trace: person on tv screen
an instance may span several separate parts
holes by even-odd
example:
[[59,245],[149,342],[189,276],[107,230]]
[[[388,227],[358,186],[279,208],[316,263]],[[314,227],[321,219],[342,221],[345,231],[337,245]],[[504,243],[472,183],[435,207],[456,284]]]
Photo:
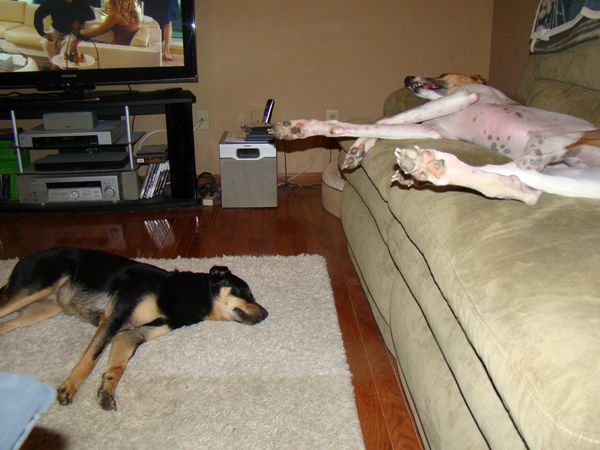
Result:
[[[36,30],[41,37],[41,43],[48,56],[50,62],[54,56],[60,52],[64,41],[67,36],[81,27],[85,21],[93,20],[95,17],[94,11],[89,5],[86,0],[46,0],[36,9],[34,17],[34,25]],[[52,27],[50,31],[45,31],[43,21],[47,16],[51,16],[52,22]]]
[[145,0],[144,5],[144,13],[158,22],[161,28],[163,36],[163,60],[168,61],[174,61],[175,59],[170,52],[170,48],[173,30],[172,22],[176,17],[178,9],[178,5],[177,0]]
[[133,37],[140,27],[141,18],[139,13],[137,0],[108,0],[105,7],[107,14],[103,21],[99,25],[86,29],[79,30],[79,36],[91,38],[102,34],[110,30],[113,34],[112,44],[126,45],[130,45]]

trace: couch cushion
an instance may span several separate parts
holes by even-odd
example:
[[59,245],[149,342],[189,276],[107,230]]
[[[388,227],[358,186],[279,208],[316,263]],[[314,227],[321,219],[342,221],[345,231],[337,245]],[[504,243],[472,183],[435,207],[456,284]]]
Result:
[[27,26],[19,26],[6,31],[5,36],[6,40],[7,40],[18,46],[34,47],[38,47],[41,49],[41,45],[40,36],[35,29]]
[[527,105],[573,115],[589,121],[600,127],[600,92],[561,82],[548,80],[539,80],[531,86],[526,99]]
[[[438,357],[443,357],[445,363],[452,374],[456,385],[474,420],[491,448],[516,450],[523,447],[523,442],[486,371],[485,367],[471,345],[460,324],[439,289],[422,254],[409,238],[401,224],[396,221],[390,230],[388,239],[389,251],[400,272],[410,292],[410,297],[424,316],[436,342]],[[406,325],[401,329],[396,325],[407,308],[399,306],[403,301],[395,294],[391,309],[392,333],[396,350],[404,349],[404,354],[399,356],[401,361],[412,355],[414,365],[419,358],[423,359],[423,354],[419,354],[413,346],[413,338],[400,336],[405,333]],[[430,374],[425,369],[412,380],[418,387],[421,378],[435,377],[440,370]],[[451,446],[446,442],[442,443],[447,445],[438,445],[433,448],[475,448],[464,444]],[[392,193],[392,197],[407,195],[407,191],[395,188]],[[431,364],[429,355],[424,364]],[[434,415],[439,414],[440,409],[434,409]]]
[[21,1],[7,0],[0,0],[0,21],[7,22],[16,22],[22,24],[24,23],[25,11],[26,3]]
[[6,31],[10,29],[15,28],[22,25],[21,23],[15,22],[0,21],[0,38],[4,40],[6,33]]
[[[388,194],[390,210],[401,223],[409,238],[424,256],[437,285],[485,366],[516,424],[532,448],[594,448],[600,445],[600,415],[597,410],[600,390],[600,279],[593,271],[600,265],[600,201],[566,198],[544,194],[536,206],[528,206],[516,201],[489,200],[476,193],[449,187],[432,189],[425,187],[408,189],[394,186]],[[480,163],[497,162],[501,156],[469,144],[458,143],[461,148],[457,153],[463,160]],[[374,178],[385,171],[380,165],[374,173],[367,163],[371,157],[384,158],[376,146],[366,158],[365,167]],[[452,141],[438,141],[436,147],[452,152]],[[387,153],[387,168],[390,174],[395,162],[391,153]]]
[[543,55],[537,55],[534,59],[534,74],[536,78],[544,80],[550,80],[563,82],[591,89],[600,90],[600,58],[597,57],[600,52],[600,41],[596,40],[587,43],[581,44],[565,51]]
[[[389,226],[393,218],[389,213],[386,204],[363,171],[358,171],[354,174],[356,195],[366,204],[371,206],[372,215],[368,219],[357,217],[352,221],[352,226],[344,230],[349,241],[353,241],[354,249],[359,266],[363,268],[362,277],[369,280],[378,279],[376,283],[369,284],[366,288],[370,297],[374,300],[377,311],[386,324],[385,328],[389,330],[390,307],[392,283],[392,277],[379,277],[380,274],[389,274],[394,271],[394,267],[385,248]],[[353,211],[346,209],[342,206],[342,216],[353,216]],[[382,327],[382,332],[386,337],[386,332]]]

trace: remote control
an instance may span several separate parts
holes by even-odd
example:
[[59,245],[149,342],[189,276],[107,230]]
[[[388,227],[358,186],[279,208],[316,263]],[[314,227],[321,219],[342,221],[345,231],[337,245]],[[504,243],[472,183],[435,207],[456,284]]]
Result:
[[169,88],[165,88],[154,91],[154,94],[158,96],[166,96],[180,92],[183,89],[180,87],[171,87]]

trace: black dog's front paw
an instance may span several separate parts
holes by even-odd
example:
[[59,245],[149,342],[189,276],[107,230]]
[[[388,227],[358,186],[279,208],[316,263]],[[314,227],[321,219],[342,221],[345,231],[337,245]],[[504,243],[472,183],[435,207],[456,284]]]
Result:
[[72,403],[75,395],[78,389],[74,387],[72,383],[66,381],[57,388],[57,398],[58,402],[62,405],[68,405]]
[[73,399],[73,397],[67,394],[65,390],[61,388],[57,388],[57,398],[58,402],[62,405],[67,405],[72,403]]
[[102,408],[107,411],[117,411],[117,404],[113,394],[105,390],[101,387],[98,392],[99,403]]

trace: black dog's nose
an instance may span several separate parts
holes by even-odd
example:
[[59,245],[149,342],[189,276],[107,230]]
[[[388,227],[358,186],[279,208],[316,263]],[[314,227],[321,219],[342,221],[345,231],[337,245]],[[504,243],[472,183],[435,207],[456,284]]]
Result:
[[413,76],[407,76],[406,78],[405,76],[404,82],[405,86],[407,86],[411,83],[414,78]]
[[260,306],[260,308],[262,316],[262,320],[266,319],[267,318],[269,313],[268,312],[264,307]]

